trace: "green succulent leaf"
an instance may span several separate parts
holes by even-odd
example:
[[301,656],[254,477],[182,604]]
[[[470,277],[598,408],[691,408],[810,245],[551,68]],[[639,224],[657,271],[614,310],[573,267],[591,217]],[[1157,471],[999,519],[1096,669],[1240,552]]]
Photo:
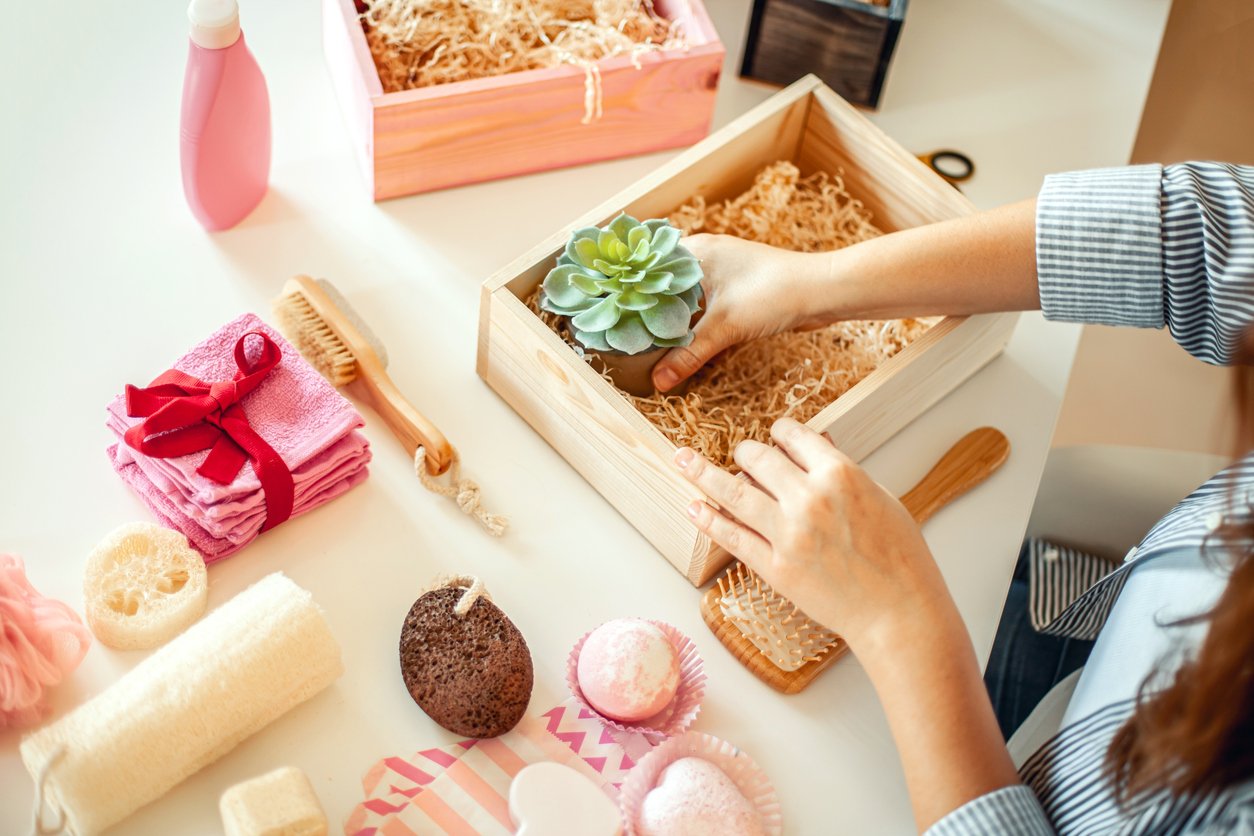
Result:
[[614,263],[600,258],[595,258],[592,264],[593,269],[597,270],[607,276],[616,277],[625,272],[629,272],[630,268],[626,265]]
[[657,265],[654,269],[658,271],[664,271],[672,273],[674,277],[670,286],[670,293],[680,293],[698,284],[703,277],[703,273],[697,260],[692,257],[684,258],[680,257],[665,261]]
[[652,237],[650,230],[646,227],[642,225],[631,229],[625,239],[629,248],[631,248],[634,253],[638,252],[642,244],[646,247],[645,252],[648,253],[648,247]]
[[670,225],[669,219],[651,219],[644,221],[642,225],[649,230],[651,236],[656,233],[657,229]]
[[690,331],[682,337],[674,339],[654,339],[654,345],[660,347],[674,348],[675,347],[682,347],[691,344],[694,338],[694,333]]
[[622,213],[609,224],[608,230],[615,234],[620,240],[629,241],[631,232],[634,229],[641,226],[641,223],[633,217],[626,214]]
[[638,354],[651,348],[654,342],[654,336],[641,320],[642,315],[633,312],[624,315],[615,326],[606,331],[605,335],[607,343],[614,349],[629,354]]
[[677,295],[681,299],[687,304],[692,314],[696,314],[701,308],[700,300],[703,294],[701,285],[699,284]]
[[576,330],[588,332],[605,330],[614,326],[620,319],[622,312],[618,304],[618,294],[611,294],[590,308],[571,319],[571,323]]
[[575,330],[574,335],[576,340],[587,349],[598,351],[609,351],[613,349],[606,340],[604,331],[593,332],[587,332]]
[[668,291],[674,277],[672,273],[659,271],[651,271],[639,282],[636,285],[634,289],[640,292],[649,293],[662,293]]
[[599,295],[607,295],[613,293],[620,293],[626,288],[619,278],[603,278],[597,281],[597,285],[601,292]]
[[648,330],[656,337],[664,339],[678,339],[688,332],[691,315],[688,305],[681,299],[675,296],[659,296],[657,304],[641,312],[640,316]]
[[594,282],[588,279],[593,288],[591,293],[585,291],[583,283],[576,284],[576,277],[582,280],[587,278],[582,267],[578,265],[561,265],[552,269],[546,276],[543,283],[543,296],[559,307],[570,307],[576,305],[589,295],[599,295]]
[[601,258],[611,261],[617,260],[617,257],[615,245],[619,243],[617,237],[614,233],[607,229],[599,232],[597,244]]
[[619,296],[618,306],[627,310],[642,311],[655,306],[659,302],[659,297],[653,294],[640,292],[632,289],[629,289]]
[[571,317],[591,308],[600,302],[599,297],[584,297],[580,303],[572,306],[560,306],[554,304],[542,294],[540,301],[541,308],[547,311],[563,316]]
[[680,230],[670,225],[658,228],[654,233],[651,243],[651,250],[665,256],[670,254],[678,243],[681,235]]
[[596,227],[585,227],[574,231],[568,241],[563,255],[572,262],[581,262],[576,251],[576,245],[579,240],[583,240],[590,239],[595,242],[600,233],[600,229]]
[[581,264],[590,268],[595,268],[595,263],[600,257],[600,251],[598,247],[597,242],[594,238],[581,238],[573,242],[574,255],[574,259]]
[[621,274],[618,278],[620,281],[626,284],[630,284],[637,283],[645,278],[646,272],[642,270]]

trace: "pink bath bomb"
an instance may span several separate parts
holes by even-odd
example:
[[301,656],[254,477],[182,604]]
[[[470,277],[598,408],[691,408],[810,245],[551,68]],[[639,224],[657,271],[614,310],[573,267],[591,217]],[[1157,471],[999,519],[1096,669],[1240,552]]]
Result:
[[674,761],[662,771],[655,786],[645,797],[637,817],[639,833],[643,836],[763,836],[764,832],[761,816],[753,804],[739,790],[736,785],[717,765],[698,757],[687,757]]
[[600,626],[590,634],[581,649],[577,664],[577,677],[580,689],[590,705],[605,716],[624,722],[636,722],[657,715],[674,699],[680,681],[680,668],[678,654],[664,633],[656,626],[642,619],[619,619]]

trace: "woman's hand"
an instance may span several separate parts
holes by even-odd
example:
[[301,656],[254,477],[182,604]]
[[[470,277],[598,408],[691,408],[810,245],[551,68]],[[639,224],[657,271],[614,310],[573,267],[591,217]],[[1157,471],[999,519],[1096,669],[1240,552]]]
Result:
[[801,327],[815,327],[805,306],[810,295],[800,288],[804,276],[816,267],[815,256],[781,249],[727,235],[698,234],[685,239],[683,244],[702,261],[705,312],[694,330],[694,339],[690,346],[672,349],[655,367],[652,380],[660,391],[668,391],[689,377],[720,352],[732,346],[757,338]]
[[697,527],[763,577],[774,589],[800,607],[813,620],[841,634],[856,653],[882,645],[890,646],[916,629],[926,630],[930,619],[948,620],[956,614],[948,590],[916,523],[901,504],[825,438],[792,419],[780,419],[770,432],[779,449],[753,441],[742,442],[735,450],[735,461],[752,480],[729,474],[686,447],[676,452],[675,465],[721,509],[697,500],[687,509]]

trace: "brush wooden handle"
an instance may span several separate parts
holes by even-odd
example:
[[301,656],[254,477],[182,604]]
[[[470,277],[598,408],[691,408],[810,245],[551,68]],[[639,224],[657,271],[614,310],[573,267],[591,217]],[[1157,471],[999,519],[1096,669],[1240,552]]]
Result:
[[347,386],[355,395],[369,404],[380,416],[412,457],[420,445],[424,448],[428,469],[432,475],[439,475],[448,470],[453,460],[453,450],[444,435],[404,397],[388,376],[382,360],[366,338],[312,277],[297,274],[284,287],[284,294],[300,293],[321,320],[350,351],[356,366],[356,377]]
[[1010,447],[1008,439],[996,428],[984,427],[970,432],[951,447],[921,481],[899,499],[920,526],[941,508],[985,480],[1004,463],[1009,454]]
[[424,448],[427,466],[432,475],[439,475],[447,471],[452,462],[452,450],[444,435],[409,402],[391,380],[377,359],[373,362],[376,368],[368,369],[358,357],[359,375],[347,387],[360,399],[368,403],[386,424],[412,458],[419,446]]

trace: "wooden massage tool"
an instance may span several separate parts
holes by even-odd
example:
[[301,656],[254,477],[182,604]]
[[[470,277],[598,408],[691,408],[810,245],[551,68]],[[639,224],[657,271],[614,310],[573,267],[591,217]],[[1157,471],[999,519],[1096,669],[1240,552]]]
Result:
[[[743,563],[735,561],[701,599],[701,612],[708,627],[738,661],[764,682],[787,695],[800,692],[835,660],[848,651],[848,645],[835,633],[810,621],[796,606],[780,595]],[[982,482],[1004,463],[1011,447],[1002,432],[986,426],[968,433],[949,450],[921,481],[899,499],[920,526],[942,507]]]

